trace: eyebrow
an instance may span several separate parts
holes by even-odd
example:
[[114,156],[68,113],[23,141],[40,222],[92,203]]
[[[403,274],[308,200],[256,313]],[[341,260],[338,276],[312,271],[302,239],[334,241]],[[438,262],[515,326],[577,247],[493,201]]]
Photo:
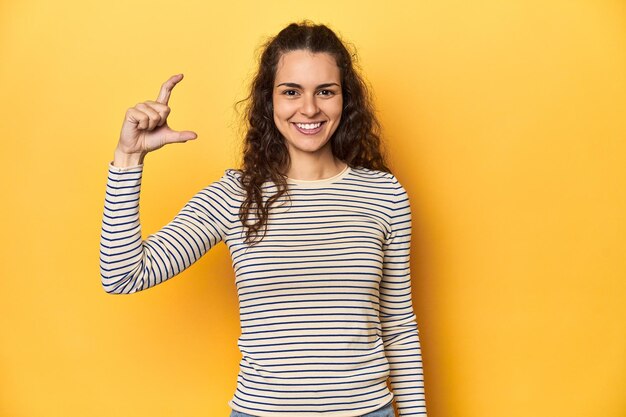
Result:
[[[298,88],[302,89],[304,87],[296,83],[287,82],[279,84],[275,87],[280,87],[281,85],[285,85],[285,86],[294,88]],[[335,83],[325,83],[317,86],[316,88],[325,88],[333,86],[336,86],[341,87],[339,84]]]

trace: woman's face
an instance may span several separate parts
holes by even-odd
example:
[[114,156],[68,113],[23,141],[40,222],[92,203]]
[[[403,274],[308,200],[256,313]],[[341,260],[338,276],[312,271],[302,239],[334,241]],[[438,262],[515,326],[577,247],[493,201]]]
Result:
[[327,53],[314,53],[304,50],[296,50],[283,54],[278,63],[274,84],[273,95],[274,123],[284,138],[292,159],[295,153],[316,153],[331,152],[330,143],[330,138],[338,127],[342,112],[343,100],[339,69],[333,56]]

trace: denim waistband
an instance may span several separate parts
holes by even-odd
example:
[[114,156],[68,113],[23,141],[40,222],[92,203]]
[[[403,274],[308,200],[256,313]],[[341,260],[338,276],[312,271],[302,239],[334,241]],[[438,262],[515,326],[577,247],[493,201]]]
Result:
[[[393,406],[393,400],[390,400],[388,403],[375,410],[370,412],[366,414],[360,415],[357,417],[395,417],[395,412]],[[256,417],[256,416],[234,410],[231,410],[230,417]]]

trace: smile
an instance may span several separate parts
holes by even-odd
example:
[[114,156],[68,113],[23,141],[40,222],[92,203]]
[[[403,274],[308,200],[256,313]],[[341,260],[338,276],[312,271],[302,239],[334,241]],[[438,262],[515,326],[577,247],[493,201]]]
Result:
[[298,131],[304,134],[311,135],[315,134],[321,131],[322,127],[322,125],[326,122],[324,121],[325,122],[309,123],[292,123]]

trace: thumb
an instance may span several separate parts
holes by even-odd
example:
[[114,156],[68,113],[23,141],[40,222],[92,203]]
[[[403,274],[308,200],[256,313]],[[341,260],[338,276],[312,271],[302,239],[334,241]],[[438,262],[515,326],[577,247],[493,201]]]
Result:
[[184,131],[178,132],[173,130],[166,133],[165,137],[166,143],[185,142],[191,140],[196,139],[198,135],[192,131]]

